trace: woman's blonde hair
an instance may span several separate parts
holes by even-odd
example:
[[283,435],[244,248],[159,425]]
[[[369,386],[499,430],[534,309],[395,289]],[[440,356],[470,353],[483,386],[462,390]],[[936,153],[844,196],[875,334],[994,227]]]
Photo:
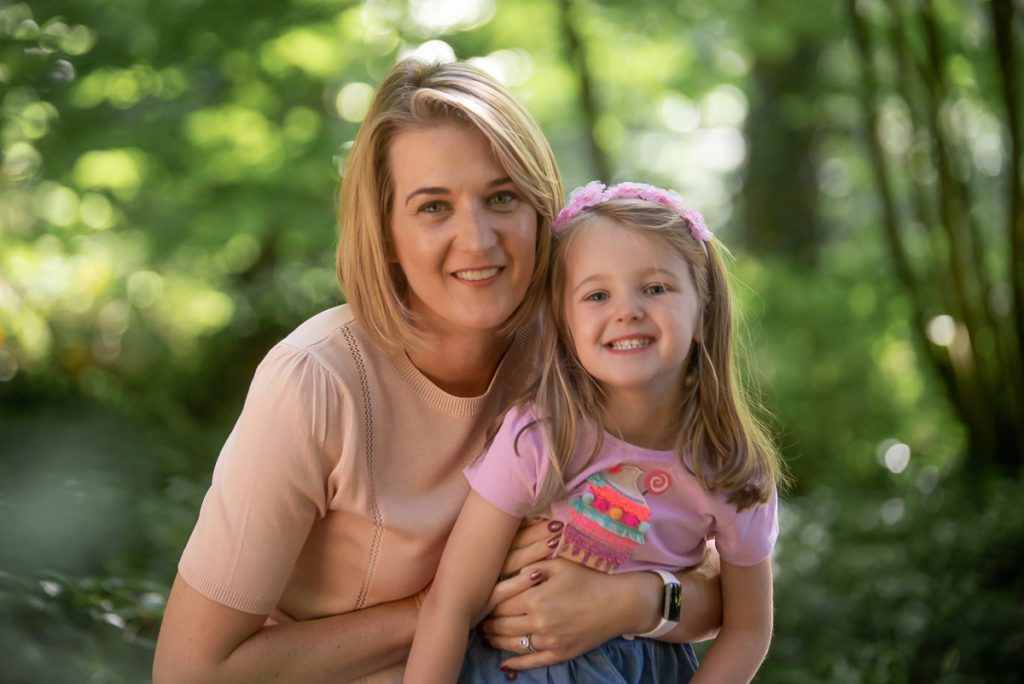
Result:
[[741,510],[766,501],[783,476],[778,454],[763,422],[754,414],[753,403],[738,380],[734,363],[732,302],[725,268],[713,240],[702,244],[692,236],[689,225],[673,210],[645,200],[613,199],[588,207],[564,225],[556,235],[549,276],[550,289],[541,325],[541,362],[530,398],[542,420],[527,429],[542,429],[551,455],[551,467],[540,498],[548,503],[564,493],[566,473],[581,426],[595,426],[599,437],[591,458],[598,452],[606,427],[602,418],[602,389],[580,363],[567,321],[565,299],[567,251],[574,239],[588,239],[581,232],[595,217],[603,217],[676,252],[688,263],[700,304],[699,333],[691,348],[683,381],[683,399],[679,407],[676,446],[684,463],[707,491],[727,493],[727,499]]
[[562,202],[562,184],[551,148],[533,117],[506,88],[479,69],[463,62],[431,63],[410,59],[400,61],[383,81],[375,95],[354,142],[342,184],[339,209],[340,239],[337,255],[337,274],[347,299],[364,330],[380,347],[390,350],[415,348],[423,343],[407,304],[407,284],[399,266],[393,262],[389,234],[394,182],[388,164],[388,147],[398,131],[411,126],[463,125],[477,128],[489,141],[498,162],[537,212],[537,238],[534,273],[523,301],[503,327],[502,334],[517,330],[532,320],[544,295],[551,240],[550,224]]

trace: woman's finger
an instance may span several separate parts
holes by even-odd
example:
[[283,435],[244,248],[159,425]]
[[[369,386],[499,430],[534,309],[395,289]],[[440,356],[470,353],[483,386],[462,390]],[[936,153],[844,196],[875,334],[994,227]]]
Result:
[[478,622],[488,616],[499,605],[508,608],[509,604],[514,601],[515,597],[546,579],[546,575],[541,568],[531,568],[527,571],[520,572],[498,582],[495,586],[485,606],[477,616],[474,622]]
[[[523,644],[523,640],[527,633],[520,633],[516,636],[496,636],[487,638],[487,643],[493,648],[509,652],[514,654],[525,655],[530,653],[527,647]],[[541,645],[543,641],[539,636],[530,634],[531,644],[537,652],[545,650]]]
[[528,523],[524,522],[517,533],[507,555],[501,571],[501,577],[507,577],[513,575],[525,566],[550,556],[553,550],[557,546],[563,525],[560,521],[553,521],[542,519],[536,519]]
[[539,650],[535,653],[530,653],[510,658],[502,662],[501,666],[506,667],[512,670],[520,670],[551,665],[567,659],[555,652],[549,651]]
[[[526,634],[532,634],[533,624],[528,616],[523,615],[508,617],[486,619],[481,625],[482,634],[497,647],[504,648],[512,640],[519,640]],[[505,649],[515,651],[515,647]]]
[[528,565],[535,563],[549,557],[558,544],[560,535],[549,532],[544,525],[545,535],[526,545],[511,549],[507,555],[500,576],[504,578],[514,575]]

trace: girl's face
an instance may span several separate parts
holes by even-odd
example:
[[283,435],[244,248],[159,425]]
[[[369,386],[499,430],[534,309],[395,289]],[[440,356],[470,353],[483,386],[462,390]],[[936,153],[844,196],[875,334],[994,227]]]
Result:
[[564,303],[567,324],[578,356],[584,368],[602,387],[610,398],[631,398],[644,401],[677,401],[681,395],[684,369],[693,342],[699,334],[699,300],[687,261],[673,249],[604,217],[597,217],[576,230],[565,254],[565,282]]
[[444,124],[436,126],[404,128],[395,135],[388,150],[388,161],[394,185],[391,213],[390,236],[393,260],[399,264],[409,285],[408,305],[417,317],[417,328],[436,334],[464,331],[497,329],[504,324],[523,301],[534,270],[538,215],[495,158],[487,137],[470,125]]

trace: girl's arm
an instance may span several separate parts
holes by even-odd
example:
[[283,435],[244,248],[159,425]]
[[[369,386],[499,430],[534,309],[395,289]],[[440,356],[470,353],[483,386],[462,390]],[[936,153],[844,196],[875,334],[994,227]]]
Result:
[[329,682],[350,681],[402,661],[407,654],[417,619],[419,597],[415,596],[340,615],[307,621],[264,627],[266,616],[249,614],[217,603],[192,589],[181,577],[177,575],[169,597],[157,645],[153,668],[154,684],[229,683],[271,680],[283,682]]
[[458,675],[465,655],[468,633],[492,591],[521,520],[501,511],[475,492],[471,491],[445,547],[439,568],[429,594],[423,606],[405,673],[404,683],[454,681]]
[[[611,575],[593,570],[564,559],[553,559],[526,565],[517,576],[499,583],[495,593],[502,591],[503,585],[517,583],[518,593],[503,599],[482,627],[484,633],[495,647],[522,654],[503,663],[516,670],[552,664],[572,658],[618,635],[643,633],[657,626],[662,607],[663,583],[657,575],[647,572],[633,572]],[[682,586],[682,609],[679,626],[658,640],[685,643],[713,638],[721,625],[722,609],[719,557],[713,544],[709,544],[705,559],[697,567],[676,573]],[[527,632],[538,653],[526,654],[518,640]],[[539,570],[547,579],[535,586],[526,585],[526,579]],[[616,601],[609,601],[608,596],[616,596]]]
[[769,558],[753,566],[740,566],[722,561],[722,583],[724,616],[722,628],[692,680],[692,684],[730,682],[749,682],[756,673],[767,652],[771,639],[773,617],[772,594],[772,572]]

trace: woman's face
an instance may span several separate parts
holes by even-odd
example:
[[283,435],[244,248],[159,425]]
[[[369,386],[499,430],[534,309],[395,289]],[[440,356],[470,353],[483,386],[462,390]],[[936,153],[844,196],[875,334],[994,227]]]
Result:
[[394,188],[391,210],[390,234],[393,260],[399,264],[408,283],[408,305],[417,316],[417,328],[434,334],[497,329],[508,320],[524,298],[534,270],[538,214],[498,162],[486,137],[470,125],[443,124],[405,128],[395,135],[388,150],[388,161]]

